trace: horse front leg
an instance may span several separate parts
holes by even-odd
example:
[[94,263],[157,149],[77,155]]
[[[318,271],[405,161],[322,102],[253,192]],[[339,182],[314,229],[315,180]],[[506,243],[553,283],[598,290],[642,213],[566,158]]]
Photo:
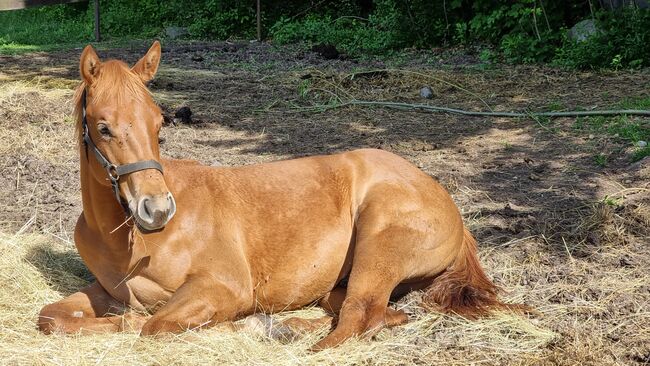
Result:
[[146,318],[132,312],[125,315],[113,315],[123,313],[127,309],[126,305],[110,296],[97,281],[87,287],[57,302],[47,305],[40,311],[37,323],[40,330],[46,334],[58,332],[67,333],[77,333],[116,332],[130,329],[139,330]]
[[236,319],[238,315],[252,307],[252,296],[244,295],[250,292],[243,288],[234,288],[213,280],[211,276],[192,277],[177,290],[167,304],[158,310],[142,327],[141,335],[156,335],[164,333],[178,333],[190,330],[213,326],[220,323]]

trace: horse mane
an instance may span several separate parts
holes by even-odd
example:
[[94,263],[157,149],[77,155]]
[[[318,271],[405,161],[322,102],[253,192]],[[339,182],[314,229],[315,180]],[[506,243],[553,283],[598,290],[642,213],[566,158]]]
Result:
[[132,101],[143,102],[146,98],[151,96],[150,92],[137,74],[130,69],[126,63],[118,60],[109,60],[102,64],[97,80],[88,89],[86,82],[82,81],[75,91],[74,98],[74,109],[73,113],[76,123],[75,133],[80,144],[82,140],[82,99],[83,91],[87,89],[87,103],[111,103],[119,105]]

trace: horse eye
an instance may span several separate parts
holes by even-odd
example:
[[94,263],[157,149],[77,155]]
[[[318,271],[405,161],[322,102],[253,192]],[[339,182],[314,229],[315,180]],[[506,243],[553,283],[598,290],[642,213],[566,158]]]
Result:
[[107,125],[103,124],[99,124],[98,126],[98,130],[100,134],[104,137],[111,137],[112,135],[110,130]]

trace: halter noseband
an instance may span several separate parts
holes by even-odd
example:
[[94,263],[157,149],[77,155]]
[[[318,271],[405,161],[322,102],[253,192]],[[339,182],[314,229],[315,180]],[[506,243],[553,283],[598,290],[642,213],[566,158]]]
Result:
[[86,89],[84,89],[82,95],[82,121],[83,141],[86,148],[86,156],[88,157],[87,151],[89,146],[93,152],[97,160],[103,167],[106,171],[116,198],[129,217],[130,210],[127,203],[120,197],[119,182],[120,177],[139,171],[150,169],[155,169],[163,173],[163,169],[160,163],[154,160],[147,160],[121,165],[112,164],[101,152],[97,147],[90,136],[88,126],[86,114]]

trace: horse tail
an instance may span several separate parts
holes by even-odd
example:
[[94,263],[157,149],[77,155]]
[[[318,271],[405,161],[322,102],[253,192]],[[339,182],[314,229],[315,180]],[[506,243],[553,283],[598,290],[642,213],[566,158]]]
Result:
[[454,313],[471,319],[488,315],[493,311],[502,310],[513,310],[517,312],[524,312],[530,309],[526,306],[517,304],[506,304],[500,301],[497,296],[501,289],[488,278],[482,268],[477,255],[477,244],[470,232],[465,227],[462,244],[457,256],[452,265],[434,279],[431,285],[427,288],[423,298],[423,305],[430,309],[450,313]]

